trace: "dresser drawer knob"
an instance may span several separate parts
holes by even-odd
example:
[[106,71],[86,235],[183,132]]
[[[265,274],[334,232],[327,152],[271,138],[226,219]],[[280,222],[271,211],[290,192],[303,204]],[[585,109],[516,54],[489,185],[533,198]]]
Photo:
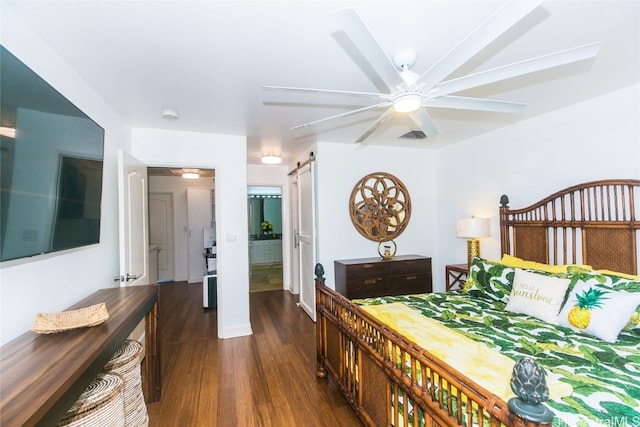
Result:
[[368,279],[363,282],[367,285],[372,285],[376,283],[377,279]]
[[416,280],[417,278],[417,276],[413,275],[412,276],[408,276],[407,275],[406,280]]

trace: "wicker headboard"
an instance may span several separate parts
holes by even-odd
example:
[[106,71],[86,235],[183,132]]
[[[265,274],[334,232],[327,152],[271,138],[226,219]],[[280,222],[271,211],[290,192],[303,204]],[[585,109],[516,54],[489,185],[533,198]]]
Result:
[[507,206],[509,202],[507,196],[502,196],[500,212],[501,249],[503,254],[510,254],[524,259],[551,264],[589,264],[595,269],[606,269],[638,275],[639,265],[637,243],[640,239],[640,180],[618,179],[594,181],[573,186],[555,193],[528,207],[520,209],[511,209]]

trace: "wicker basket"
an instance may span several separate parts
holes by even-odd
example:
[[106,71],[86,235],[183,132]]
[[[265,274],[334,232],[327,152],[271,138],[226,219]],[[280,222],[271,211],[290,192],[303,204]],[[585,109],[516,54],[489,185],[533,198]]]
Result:
[[143,349],[141,344],[134,340],[125,340],[104,367],[104,371],[109,373],[116,374],[122,377],[124,381],[123,392],[123,396],[125,423],[126,427],[146,427],[148,424],[148,417],[142,389],[140,360]]
[[37,313],[32,331],[41,334],[48,334],[61,332],[78,328],[98,325],[106,321],[109,317],[105,303],[102,303],[80,309],[54,313]]
[[115,374],[100,373],[90,384],[80,396],[60,422],[58,426],[73,427],[124,427],[125,423],[123,390],[124,382],[122,378]]

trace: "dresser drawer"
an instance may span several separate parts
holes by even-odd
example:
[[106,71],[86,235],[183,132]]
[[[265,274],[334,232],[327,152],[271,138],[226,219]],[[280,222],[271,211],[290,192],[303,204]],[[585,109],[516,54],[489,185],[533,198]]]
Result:
[[432,291],[431,286],[431,274],[424,273],[422,274],[414,274],[402,276],[397,276],[393,277],[393,281],[388,290],[388,295],[399,295],[410,294],[427,293]]
[[350,265],[346,267],[347,269],[349,278],[355,280],[367,278],[375,278],[391,276],[391,264],[383,263],[379,262],[377,263],[365,263],[357,265]]
[[407,260],[396,262],[390,265],[391,269],[391,275],[396,276],[401,275],[405,275],[418,273],[422,273],[426,271],[431,271],[431,259],[425,258],[423,259],[419,259]]
[[396,295],[431,292],[432,288],[431,258],[415,255],[405,255],[395,257],[391,260],[383,260],[379,258],[369,258],[342,260],[334,261],[335,275],[335,290],[349,298],[362,298],[391,295]]
[[386,295],[393,286],[393,280],[388,277],[382,278],[361,279],[350,281],[347,285],[346,296],[351,299],[358,298],[366,298]]
[[400,276],[352,280],[347,285],[347,297],[352,299],[357,298],[365,298],[381,296],[387,296],[424,293],[431,292],[431,274],[419,274]]

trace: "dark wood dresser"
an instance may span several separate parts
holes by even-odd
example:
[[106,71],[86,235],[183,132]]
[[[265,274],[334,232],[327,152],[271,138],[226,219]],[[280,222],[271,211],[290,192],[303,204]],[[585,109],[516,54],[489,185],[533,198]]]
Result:
[[392,295],[412,294],[432,292],[432,275],[431,258],[417,255],[401,255],[389,260],[384,260],[380,257],[340,260],[334,261],[336,291],[350,299]]

